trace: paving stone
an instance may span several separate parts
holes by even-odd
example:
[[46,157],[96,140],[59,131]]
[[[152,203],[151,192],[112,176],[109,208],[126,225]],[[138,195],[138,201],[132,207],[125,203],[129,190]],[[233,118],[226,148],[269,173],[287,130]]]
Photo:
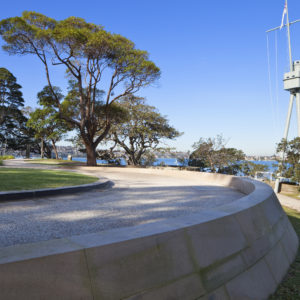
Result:
[[280,240],[284,234],[286,230],[287,229],[283,227],[286,226],[286,221],[283,217],[276,225],[272,227],[271,231],[268,232],[263,236],[256,240],[252,242],[252,244],[243,250],[241,254],[248,267],[252,266],[255,262],[259,260],[267,254]]
[[175,299],[193,300],[200,296],[204,294],[204,290],[200,279],[198,275],[194,274],[187,277],[180,279],[165,286],[156,288],[156,289],[149,291],[133,296],[126,298],[126,300],[150,300],[161,299],[168,300]]
[[83,250],[74,252],[69,252],[65,254],[55,255],[7,264],[0,264],[0,298],[5,300],[28,299],[32,300],[49,299],[66,300],[93,299],[88,271]]
[[289,228],[285,233],[282,238],[280,242],[286,254],[288,260],[290,264],[294,261],[299,245],[298,238],[295,234],[294,230],[291,228]]
[[261,260],[251,268],[232,280],[225,285],[231,300],[258,300],[267,299],[268,296],[275,291],[277,285],[265,261]]
[[205,271],[202,273],[204,285],[207,290],[211,291],[221,286],[225,283],[229,281],[236,276],[241,273],[246,269],[246,266],[243,260],[240,255],[236,255],[231,258],[227,261],[219,265],[209,267],[207,271]]
[[168,282],[176,280],[181,277],[192,273],[196,271],[190,256],[183,231],[169,233],[162,237],[153,236],[145,238],[127,241],[118,244],[114,244],[97,248],[86,249],[89,265],[96,291],[96,296],[105,299],[117,299],[124,297],[156,287]]
[[225,287],[221,287],[210,293],[209,294],[199,298],[196,300],[230,300],[228,295],[225,289]]
[[188,228],[186,231],[191,243],[194,253],[195,259],[199,267],[200,268],[204,268],[216,262],[242,250],[247,246],[247,242],[240,229],[238,222],[231,216],[227,216],[211,222],[209,222]]
[[277,243],[266,256],[265,259],[278,285],[281,282],[286,273],[289,268],[289,262],[284,251],[283,250],[281,243]]
[[284,213],[284,212],[275,194],[273,193],[269,198],[261,203],[261,206],[264,213],[265,217],[269,222],[271,226],[275,225],[282,216]]
[[271,224],[264,217],[262,209],[260,205],[256,205],[256,206],[250,208],[242,211],[234,215],[240,225],[243,232],[247,239],[248,243],[250,243],[250,244],[264,235],[271,229]]

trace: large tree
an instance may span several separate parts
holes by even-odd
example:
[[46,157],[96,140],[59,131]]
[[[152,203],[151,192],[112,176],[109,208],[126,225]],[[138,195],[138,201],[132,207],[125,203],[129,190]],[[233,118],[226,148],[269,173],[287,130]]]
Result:
[[3,147],[12,149],[16,150],[19,149],[20,145],[26,145],[28,138],[26,131],[26,124],[27,118],[22,114],[22,109],[24,105],[24,100],[22,95],[21,88],[13,74],[5,68],[0,68],[0,142]]
[[231,174],[235,175],[239,172],[240,168],[240,161],[244,160],[245,154],[240,150],[233,148],[226,148],[226,142],[222,135],[218,135],[217,137],[213,138],[206,138],[208,139],[200,138],[193,146],[194,150],[191,154],[189,160],[189,166],[195,166],[200,167],[201,170],[205,171],[209,171],[214,173],[218,172],[219,173]]
[[[70,17],[64,20],[58,21],[38,13],[24,11],[22,16],[5,19],[0,22],[0,33],[6,43],[2,48],[10,54],[32,54],[38,57],[45,67],[47,81],[54,98],[52,105],[59,111],[61,117],[71,125],[77,128],[86,148],[88,165],[96,165],[96,148],[108,133],[111,126],[110,112],[111,104],[126,95],[137,92],[141,88],[154,82],[160,75],[160,70],[148,57],[148,53],[135,48],[134,43],[120,35],[107,32],[101,26],[89,23],[80,18]],[[68,75],[75,83],[79,96],[78,100],[74,100],[79,113],[74,115],[64,106],[53,88],[50,71],[50,64],[64,66]],[[97,92],[100,82],[103,89],[106,82],[107,84],[105,91],[105,114],[99,125],[97,114]]]
[[146,104],[145,98],[136,97],[132,94],[127,96],[123,97],[119,104],[120,111],[123,113],[123,121],[121,118],[113,124],[108,139],[124,149],[128,158],[127,163],[133,165],[140,165],[148,152],[157,149],[161,142],[168,139],[169,140],[174,139],[182,134],[171,126],[166,118],[160,114],[156,108]]

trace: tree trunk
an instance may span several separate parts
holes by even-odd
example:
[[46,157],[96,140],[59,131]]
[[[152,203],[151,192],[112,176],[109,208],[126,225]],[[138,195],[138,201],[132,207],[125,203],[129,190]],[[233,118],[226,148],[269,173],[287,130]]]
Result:
[[129,165],[133,165],[135,166],[139,165],[138,161],[137,161],[134,153],[130,153],[129,156],[129,160],[128,158]]
[[25,154],[26,158],[30,158],[30,146],[31,145],[27,144],[26,149],[26,156]]
[[57,150],[56,145],[54,141],[55,140],[51,140],[53,146],[53,150],[54,150],[57,161],[59,159]]
[[41,157],[43,160],[44,156],[44,142],[45,141],[41,140]]
[[95,146],[93,145],[87,145],[86,143],[85,147],[86,145],[87,161],[87,166],[97,166],[96,157],[96,153]]
[[44,142],[44,157],[47,157],[45,158],[51,159],[52,157],[52,149],[49,144],[48,144]]

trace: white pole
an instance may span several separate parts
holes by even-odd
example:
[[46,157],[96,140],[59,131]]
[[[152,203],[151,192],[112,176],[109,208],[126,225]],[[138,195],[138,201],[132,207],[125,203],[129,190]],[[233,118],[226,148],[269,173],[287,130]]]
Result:
[[297,121],[298,125],[298,137],[300,137],[300,94],[298,91],[296,94],[296,101],[297,115],[298,123]]
[[[288,111],[285,128],[284,135],[283,139],[287,140],[289,128],[292,111],[294,98],[294,94],[291,93],[290,95],[290,99]],[[280,179],[276,177],[274,191],[275,193],[279,193],[280,183]],[[283,163],[285,154],[286,153],[282,152],[282,160],[281,164]]]
[[290,31],[290,27],[288,11],[288,1],[286,0],[286,6],[287,22],[287,28],[288,38],[289,54],[290,69],[291,73],[294,69],[293,66],[292,55],[291,46]]
[[286,140],[288,136],[289,126],[290,126],[290,122],[292,111],[294,98],[294,94],[290,94],[290,100],[288,110],[286,122],[284,134],[283,138]]
[[[287,28],[288,42],[289,52],[289,56],[290,72],[294,72],[294,67],[292,59],[291,41],[290,34],[290,25],[288,11],[288,1],[286,0],[285,5],[286,5],[287,25],[286,23]],[[285,128],[284,135],[284,139],[287,140],[290,123],[291,116],[293,105],[294,98],[294,94],[292,92],[290,95],[290,99],[288,111]],[[300,133],[300,100],[298,92],[297,95],[297,104],[298,124],[298,136]],[[279,191],[280,181],[278,177],[275,182],[275,186],[274,190],[277,194]],[[284,153],[282,153],[282,162],[284,159]]]

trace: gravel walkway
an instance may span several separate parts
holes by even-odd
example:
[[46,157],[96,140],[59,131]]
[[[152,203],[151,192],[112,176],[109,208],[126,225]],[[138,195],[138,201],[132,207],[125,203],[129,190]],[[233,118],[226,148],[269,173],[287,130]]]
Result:
[[280,202],[283,206],[286,206],[293,209],[298,210],[296,211],[300,212],[300,199],[298,200],[287,196],[279,193],[277,196]]
[[[220,186],[213,186],[191,180],[164,176],[138,173],[134,169],[118,168],[98,168],[78,167],[78,171],[99,176],[113,181],[115,185],[112,189],[95,191],[71,195],[47,197],[21,201],[0,203],[0,247],[46,240],[95,232],[101,231],[113,228],[131,226],[180,216],[229,203],[245,195],[232,189]],[[9,166],[24,166],[23,162],[11,161]],[[33,167],[44,168],[41,164]],[[45,168],[53,168],[53,166],[45,166]],[[31,163],[25,166],[32,167]]]

